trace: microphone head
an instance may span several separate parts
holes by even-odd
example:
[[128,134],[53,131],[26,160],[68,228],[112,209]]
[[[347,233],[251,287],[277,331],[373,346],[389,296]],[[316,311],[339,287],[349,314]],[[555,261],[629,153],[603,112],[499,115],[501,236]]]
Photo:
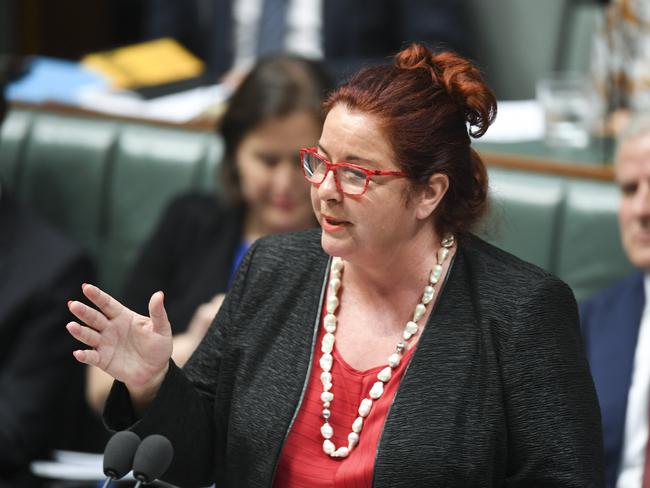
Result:
[[141,441],[138,435],[131,431],[121,431],[114,434],[107,443],[104,451],[103,466],[103,471],[106,476],[115,480],[121,478],[127,474],[132,468],[134,455]]
[[133,473],[136,480],[146,483],[150,483],[164,474],[170,466],[173,456],[173,448],[171,442],[164,436],[158,434],[154,434],[145,438],[137,449],[134,456],[133,463]]

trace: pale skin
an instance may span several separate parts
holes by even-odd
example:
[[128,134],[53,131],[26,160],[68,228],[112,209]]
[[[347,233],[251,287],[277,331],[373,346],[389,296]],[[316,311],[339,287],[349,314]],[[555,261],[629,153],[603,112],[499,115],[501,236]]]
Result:
[[[409,320],[426,284],[441,240],[434,228],[434,214],[449,186],[447,175],[433,174],[426,185],[415,188],[404,178],[377,177],[363,197],[350,197],[338,191],[331,171],[320,186],[312,186],[311,197],[316,217],[323,226],[322,244],[325,251],[344,259],[336,345],[340,353],[353,368],[363,370],[383,364],[400,340],[405,323]],[[83,285],[83,294],[95,305],[96,309],[78,302],[69,302],[69,309],[80,321],[67,324],[68,331],[91,349],[74,351],[77,361],[99,367],[112,377],[125,383],[137,412],[142,412],[156,395],[167,371],[173,348],[170,325],[164,308],[162,291],[155,293],[150,300],[148,317],[136,314],[93,285]],[[333,162],[351,161],[381,170],[398,170],[393,152],[375,116],[351,111],[338,104],[328,114],[319,143],[322,153]],[[419,324],[425,324],[432,308],[431,303]],[[408,342],[411,348],[420,337],[419,333]],[[442,276],[447,273],[451,259],[447,259]]]
[[[216,295],[208,302],[201,304],[196,310],[186,331],[173,337],[173,347],[172,358],[179,367],[183,367],[201,341],[215,317],[226,295],[221,293]],[[86,397],[89,404],[94,411],[101,413],[113,382],[113,377],[97,367],[88,367],[87,372],[87,388]]]
[[[431,176],[427,185],[421,188],[412,188],[407,199],[410,182],[406,178],[376,177],[366,193],[361,198],[347,196],[338,191],[331,171],[319,187],[312,186],[312,205],[320,223],[328,216],[346,222],[342,229],[323,230],[322,244],[326,252],[343,258],[344,262],[336,338],[336,347],[349,365],[359,370],[365,370],[383,364],[401,340],[403,330],[421,296],[429,276],[441,238],[436,232],[433,225],[434,213],[449,186],[448,177],[439,173]],[[334,162],[348,161],[382,170],[401,170],[395,163],[395,157],[387,138],[375,117],[349,110],[338,104],[328,114],[319,143],[319,152]],[[433,307],[433,301],[418,324],[425,324]],[[416,344],[421,334],[421,329],[409,342],[409,348]],[[455,247],[445,263],[442,273],[446,274]]]
[[622,242],[627,255],[631,262],[637,267],[646,271],[650,270],[650,130],[646,130],[641,133],[624,141],[617,153],[615,165],[615,176],[621,190],[621,198],[619,210],[619,221]]

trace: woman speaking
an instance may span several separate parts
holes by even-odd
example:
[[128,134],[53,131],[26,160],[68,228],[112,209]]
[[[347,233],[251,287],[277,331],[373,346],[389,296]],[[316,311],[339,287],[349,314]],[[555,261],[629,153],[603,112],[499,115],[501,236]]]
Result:
[[172,339],[162,291],[151,296],[148,317],[134,313],[91,284],[82,289],[96,309],[75,301],[68,306],[79,321],[67,324],[70,333],[90,348],[73,352],[78,361],[98,366],[116,379],[105,410],[106,421],[114,429],[130,428],[139,434],[160,433],[171,439],[177,455],[164,479],[185,486],[347,487],[599,487],[603,485],[600,422],[596,397],[581,344],[575,300],[569,288],[558,279],[480,240],[469,231],[485,211],[487,190],[486,168],[470,146],[470,136],[482,136],[495,116],[496,100],[471,63],[452,53],[434,54],[417,43],[397,54],[393,65],[366,68],[331,94],[325,103],[326,120],[319,141],[301,151],[302,171],[311,185],[312,206],[321,229],[260,239],[247,252],[228,295],[207,334],[182,371],[171,361]]

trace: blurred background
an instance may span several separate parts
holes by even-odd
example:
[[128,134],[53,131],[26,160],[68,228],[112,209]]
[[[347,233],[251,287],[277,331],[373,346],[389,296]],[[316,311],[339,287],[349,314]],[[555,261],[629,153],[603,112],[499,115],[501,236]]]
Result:
[[[462,31],[458,37],[463,39],[463,51],[475,60],[484,71],[500,99],[507,100],[533,98],[536,80],[552,71],[571,69],[585,71],[589,69],[592,38],[604,4],[604,0],[550,0],[546,2],[531,0],[464,0],[458,3],[463,7]],[[115,48],[143,40],[149,33],[147,26],[151,19],[151,3],[144,0],[97,0],[90,2],[79,0],[63,0],[55,2],[44,0],[0,0],[0,52],[21,55],[36,54],[71,60],[79,60],[84,54]],[[210,2],[192,1],[197,5]]]

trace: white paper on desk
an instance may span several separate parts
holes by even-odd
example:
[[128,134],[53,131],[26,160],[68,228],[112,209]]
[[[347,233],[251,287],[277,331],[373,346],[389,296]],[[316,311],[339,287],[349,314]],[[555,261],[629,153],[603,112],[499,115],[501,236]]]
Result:
[[152,119],[178,123],[186,122],[194,118],[213,105],[223,102],[230,96],[230,90],[222,85],[210,85],[212,86],[198,87],[186,91],[147,100],[132,92],[95,89],[82,90],[79,94],[79,105],[83,108],[115,115]]
[[103,455],[69,451],[54,451],[52,461],[35,461],[31,463],[31,470],[34,475],[42,478],[66,480],[101,480],[105,478],[103,471]]
[[[31,472],[40,478],[61,480],[78,481],[100,481],[106,478],[103,472],[103,454],[86,453],[73,451],[54,450],[52,461],[35,461],[31,463]],[[162,488],[177,488],[176,486],[156,479],[150,486]],[[131,471],[121,480],[136,481]],[[209,488],[216,488],[212,484]]]
[[497,116],[494,123],[490,126],[486,134],[478,140],[488,142],[514,142],[534,140],[538,140],[544,138],[544,114],[542,108],[536,100],[523,100],[519,101],[498,101]]

